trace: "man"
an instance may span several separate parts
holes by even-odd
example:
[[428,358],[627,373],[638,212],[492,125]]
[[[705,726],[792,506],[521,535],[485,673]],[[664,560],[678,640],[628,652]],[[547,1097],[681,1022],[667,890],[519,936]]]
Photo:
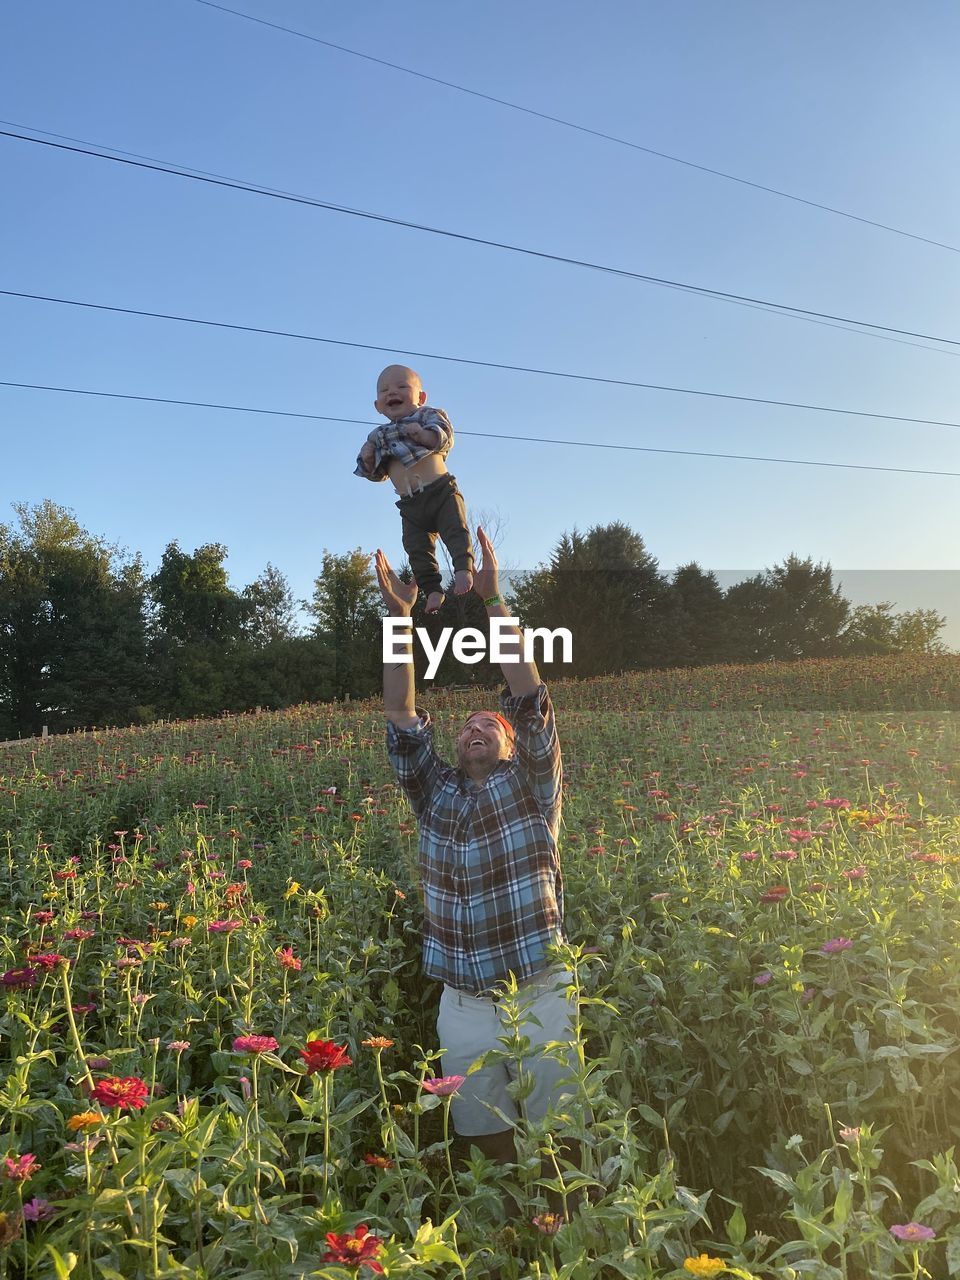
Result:
[[[557,842],[561,803],[561,758],[551,701],[534,662],[523,662],[520,632],[516,633],[517,660],[501,663],[509,689],[500,696],[500,712],[478,711],[469,716],[457,738],[457,768],[444,762],[433,747],[431,718],[416,711],[413,663],[384,663],[384,691],[388,752],[398,780],[416,814],[420,829],[420,872],[424,903],[424,973],[444,983],[437,1025],[444,1075],[462,1075],[505,1034],[498,1000],[503,982],[516,978],[525,1009],[521,1033],[530,1039],[532,1053],[523,1065],[532,1075],[535,1087],[522,1103],[527,1120],[541,1120],[561,1091],[568,1066],[536,1051],[540,1045],[570,1039],[570,1010],[566,976],[550,958],[549,947],[562,940],[563,894]],[[451,1102],[455,1130],[490,1158],[503,1162],[515,1159],[513,1131],[491,1108],[496,1107],[510,1120],[517,1119],[517,1105],[507,1092],[508,1070],[501,1061],[471,1073]],[[494,548],[481,527],[477,532],[482,558],[473,583],[491,617],[510,616],[499,594],[498,569]],[[417,585],[402,583],[379,550],[375,569],[389,615],[408,617],[417,596]]]

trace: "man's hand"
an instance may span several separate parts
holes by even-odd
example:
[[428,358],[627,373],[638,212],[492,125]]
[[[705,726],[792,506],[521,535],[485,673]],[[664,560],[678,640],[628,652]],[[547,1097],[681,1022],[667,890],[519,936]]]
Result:
[[[383,667],[384,710],[387,717],[399,730],[413,728],[419,721],[415,706],[415,686],[413,662],[385,661]],[[385,606],[392,617],[409,617],[418,593],[416,582],[404,584],[392,569],[384,553],[378,549],[375,562],[378,581]],[[412,658],[412,632],[407,631],[405,640],[398,639],[398,643],[410,646],[409,653]]]
[[477,532],[477,539],[481,552],[481,557],[479,565],[474,572],[473,590],[484,600],[499,594],[498,567],[496,555],[492,543],[482,528],[478,525]]
[[382,550],[377,549],[375,563],[377,578],[384,604],[390,616],[409,616],[418,595],[418,588],[415,582],[403,583],[392,568]]

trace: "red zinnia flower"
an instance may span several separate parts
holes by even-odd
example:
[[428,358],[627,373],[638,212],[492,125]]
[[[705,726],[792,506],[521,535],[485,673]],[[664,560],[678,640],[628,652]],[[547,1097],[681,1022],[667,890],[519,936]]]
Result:
[[310,1040],[299,1053],[305,1064],[307,1074],[332,1071],[352,1064],[352,1059],[347,1055],[347,1045],[336,1045],[333,1041],[319,1040]]
[[91,1098],[105,1106],[115,1106],[122,1110],[139,1110],[145,1106],[149,1096],[149,1087],[143,1080],[135,1077],[107,1077],[96,1084],[90,1094]]
[[280,949],[275,953],[278,961],[284,969],[295,971],[302,971],[302,961],[294,955],[292,946],[288,946]]
[[234,1052],[258,1054],[278,1049],[279,1045],[278,1041],[272,1036],[254,1035],[245,1035],[234,1038],[232,1045]]
[[773,885],[760,896],[760,902],[765,903],[778,903],[784,900],[789,894],[789,887],[784,885]]
[[364,1223],[356,1227],[354,1231],[341,1234],[330,1232],[325,1236],[329,1249],[322,1258],[323,1262],[331,1262],[356,1267],[367,1266],[374,1272],[380,1274],[384,1272],[383,1266],[375,1260],[382,1250],[384,1241],[369,1233],[369,1229]]

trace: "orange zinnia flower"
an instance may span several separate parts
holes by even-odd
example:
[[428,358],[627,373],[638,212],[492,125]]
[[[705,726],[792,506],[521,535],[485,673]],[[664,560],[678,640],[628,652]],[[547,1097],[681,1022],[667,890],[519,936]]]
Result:
[[96,1126],[103,1123],[104,1118],[100,1113],[92,1111],[77,1113],[67,1120],[66,1125],[67,1129],[71,1132],[76,1132],[80,1130]]

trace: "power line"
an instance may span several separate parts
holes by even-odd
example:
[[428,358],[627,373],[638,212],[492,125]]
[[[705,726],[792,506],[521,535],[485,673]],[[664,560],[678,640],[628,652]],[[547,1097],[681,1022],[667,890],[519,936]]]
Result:
[[410,221],[383,214],[353,208],[307,196],[285,193],[239,180],[212,176],[166,163],[144,161],[91,148],[67,144],[0,129],[0,136],[52,149],[110,161],[114,163],[184,178],[189,180],[316,208],[531,257],[686,292],[723,301],[762,307],[774,313],[830,321],[881,335],[897,335],[960,347],[960,340],[920,332],[715,289],[531,248]]
[[236,10],[209,0],[195,0],[199,4],[354,57],[557,125],[768,194],[894,234],[959,254],[957,246],[856,214],[699,163],[490,94],[359,51],[302,31]]
[[[891,467],[869,464],[852,464],[835,462],[664,448],[593,441],[574,440],[457,429],[459,435],[504,441],[533,443],[675,456],[744,461],[884,473],[960,478],[960,472]],[[60,387],[5,381],[0,381],[0,386],[86,396],[203,408],[369,426],[384,424],[364,420],[225,404],[174,399],[95,390]]]
[[[886,334],[865,332],[845,325],[815,318],[811,316],[797,315],[776,311],[771,312],[770,308],[761,304],[728,300],[730,304],[750,309],[758,309],[788,319],[855,334],[872,339],[934,352],[956,358],[960,352],[946,351],[942,348]],[[37,128],[33,126],[0,119],[0,124],[15,130],[27,129],[32,133],[120,155],[164,165],[169,162],[157,157],[121,149],[113,146]],[[182,169],[185,173],[233,181],[226,175],[190,166],[174,166]],[[279,188],[263,187],[264,191],[276,195],[287,195],[296,198],[297,194]]]
[[[910,424],[960,428],[960,423],[947,420],[937,420],[728,393],[534,367],[345,340],[322,336],[167,313],[163,313],[9,290],[0,289],[0,296],[71,306],[108,312],[291,339],[410,357],[582,382],[768,406]],[[201,405],[207,407],[235,408],[231,406]],[[59,388],[37,388],[55,390]]]

